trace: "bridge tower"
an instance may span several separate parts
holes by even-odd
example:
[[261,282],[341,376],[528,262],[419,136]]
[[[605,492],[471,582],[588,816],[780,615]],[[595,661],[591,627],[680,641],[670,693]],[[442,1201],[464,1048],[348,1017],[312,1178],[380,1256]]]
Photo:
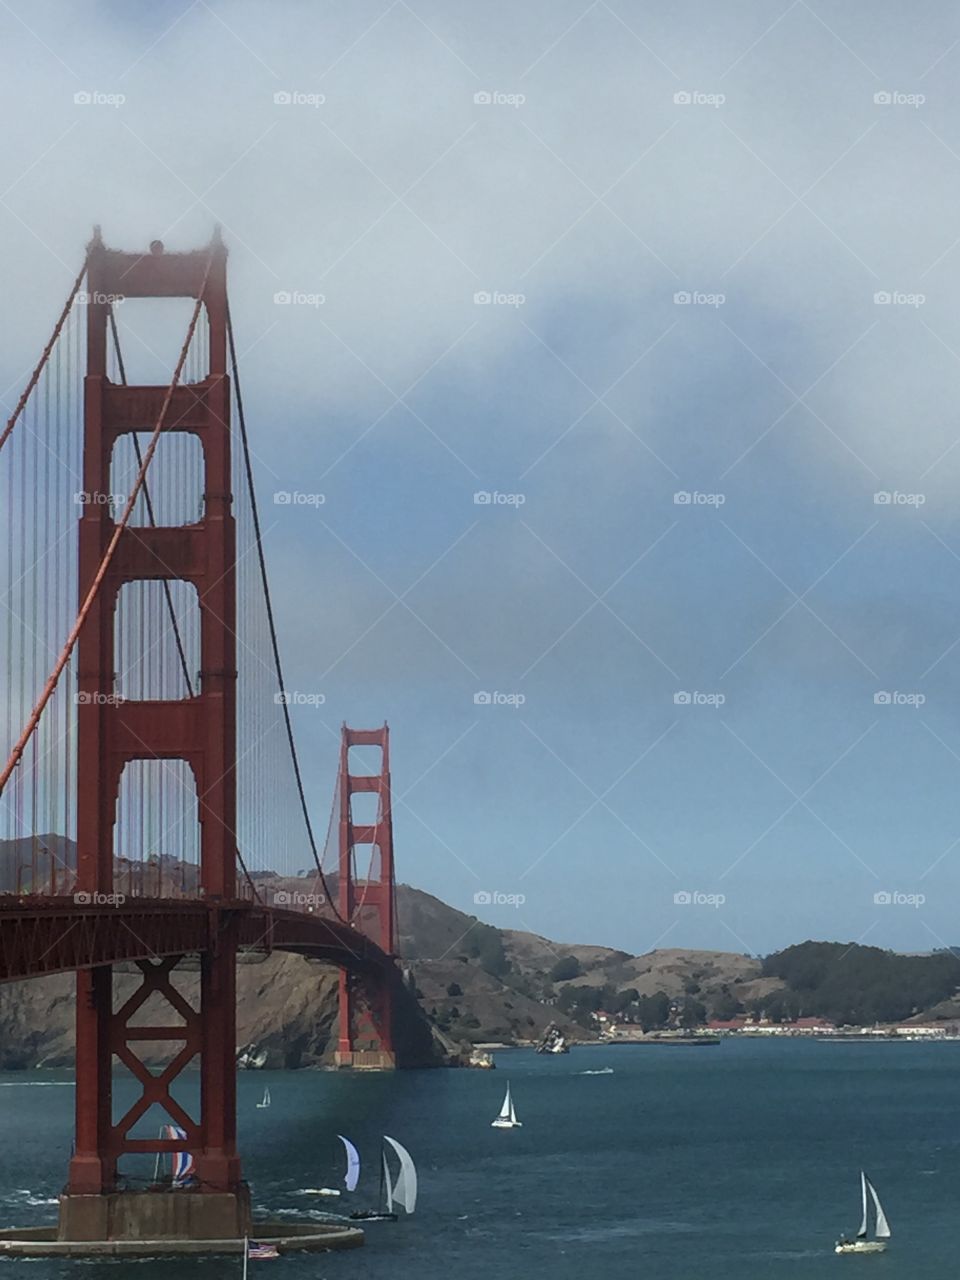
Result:
[[[83,487],[88,494],[109,495],[113,449],[124,433],[162,429],[195,435],[202,452],[203,510],[196,522],[176,527],[125,527],[78,640],[78,895],[98,904],[114,891],[114,833],[121,776],[129,761],[186,761],[195,779],[200,836],[199,896],[206,902],[209,936],[201,961],[199,1008],[193,1009],[169,982],[179,957],[139,962],[140,990],[116,1009],[111,966],[78,971],[76,1001],[76,1135],[67,1188],[61,1202],[61,1239],[105,1239],[139,1231],[138,1220],[155,1231],[236,1238],[249,1231],[249,1202],[236,1149],[235,1008],[236,915],[220,908],[236,901],[236,667],[235,530],[232,512],[229,381],[227,375],[226,251],[217,237],[207,250],[168,254],[157,241],[142,255],[109,250],[96,233],[88,258],[87,363],[84,396]],[[200,610],[200,686],[183,700],[121,701],[115,697],[114,620],[122,585],[145,580],[182,580],[194,585]],[[118,385],[107,378],[107,345],[111,298],[183,297],[202,300],[198,323],[206,326],[210,363],[200,381],[176,387]],[[157,1195],[118,1190],[117,1161],[128,1153],[181,1151],[194,1153],[199,1194]],[[116,526],[109,506],[97,499],[84,504],[79,529],[79,599],[91,589]],[[135,1125],[155,1103],[187,1134],[185,1140],[130,1136]],[[198,1059],[200,1083],[199,1115],[189,1115],[170,1093],[173,1080]],[[133,1074],[140,1095],[126,1113],[115,1117],[112,1069],[115,1057]],[[136,1053],[143,1041],[170,1042],[169,1063],[160,1075],[148,1071]],[[170,1025],[141,1025],[135,1015],[158,993],[171,1008]],[[163,1221],[163,1199],[179,1217],[176,1227]]]
[[[389,957],[396,957],[395,894],[388,725],[372,730],[353,729],[342,725],[338,791],[339,813],[338,909],[341,916],[373,940]],[[393,1004],[390,974],[374,981],[340,969],[339,1032],[335,1061],[341,1067],[392,1069],[396,1064],[393,1031]],[[372,774],[351,773],[350,748],[371,747],[380,750],[380,769]],[[364,794],[376,796],[376,807],[372,822],[357,823],[354,819],[353,797]],[[369,866],[369,875],[358,880],[358,866]]]

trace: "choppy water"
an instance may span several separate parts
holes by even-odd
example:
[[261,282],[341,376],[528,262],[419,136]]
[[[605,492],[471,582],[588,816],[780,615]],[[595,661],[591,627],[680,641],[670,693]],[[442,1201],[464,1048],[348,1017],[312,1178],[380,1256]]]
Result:
[[[727,1042],[715,1049],[597,1047],[553,1059],[516,1051],[497,1054],[498,1071],[439,1071],[363,1077],[316,1073],[241,1073],[240,1129],[245,1168],[259,1206],[291,1217],[323,1202],[297,1192],[337,1182],[341,1162],[335,1133],[351,1135],[368,1163],[354,1205],[364,1207],[376,1198],[376,1155],[384,1129],[409,1147],[420,1168],[420,1205],[412,1220],[368,1226],[365,1249],[342,1254],[294,1256],[251,1264],[251,1273],[319,1280],[460,1280],[496,1276],[498,1280],[582,1280],[588,1275],[666,1280],[798,1280],[864,1269],[883,1280],[953,1280],[960,1187],[960,1044],[849,1044]],[[66,1078],[46,1072],[0,1076],[0,1221],[25,1225],[50,1219],[65,1172],[71,1132],[72,1089],[28,1086]],[[141,1280],[204,1280],[239,1275],[239,1260],[180,1260],[173,1262],[5,1262],[37,1280],[74,1275],[93,1280],[134,1273]],[[895,1235],[887,1255],[838,1259],[831,1251],[837,1233],[858,1226],[861,1164],[877,1185]],[[511,1132],[490,1128],[509,1077],[523,1128]],[[271,1110],[255,1109],[266,1082],[272,1090]]]

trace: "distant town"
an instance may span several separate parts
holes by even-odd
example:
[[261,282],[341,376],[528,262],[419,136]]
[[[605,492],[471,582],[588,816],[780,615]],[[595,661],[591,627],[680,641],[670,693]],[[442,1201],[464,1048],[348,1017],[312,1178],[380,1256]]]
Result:
[[600,1011],[596,1016],[600,1029],[600,1040],[604,1042],[631,1043],[661,1041],[703,1041],[732,1036],[760,1038],[771,1037],[803,1037],[836,1040],[882,1040],[923,1041],[960,1040],[960,1024],[943,1022],[922,1024],[910,1023],[865,1026],[849,1025],[838,1026],[829,1020],[816,1016],[803,1017],[787,1022],[774,1022],[765,1018],[756,1019],[747,1015],[724,1019],[711,1019],[698,1026],[644,1031],[642,1027],[625,1022],[615,1015]]

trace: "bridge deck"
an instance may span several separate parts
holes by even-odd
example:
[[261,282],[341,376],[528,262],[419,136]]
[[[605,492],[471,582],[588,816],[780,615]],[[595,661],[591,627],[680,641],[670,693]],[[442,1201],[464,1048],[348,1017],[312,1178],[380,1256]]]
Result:
[[354,972],[381,973],[391,961],[379,947],[354,928],[318,915],[268,907],[247,901],[212,901],[128,898],[122,905],[76,903],[73,897],[39,898],[0,895],[0,983],[83,969],[129,960],[153,959],[212,950],[224,928],[236,921],[239,949],[253,952],[289,951],[324,960]]

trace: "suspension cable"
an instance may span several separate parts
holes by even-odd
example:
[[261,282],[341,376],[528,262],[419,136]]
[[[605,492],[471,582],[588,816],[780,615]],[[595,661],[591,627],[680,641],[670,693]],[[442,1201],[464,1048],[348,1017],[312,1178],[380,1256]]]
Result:
[[[275,672],[280,693],[284,691],[285,686],[262,538],[242,395],[239,379],[237,354],[230,310],[227,302],[226,317],[232,376],[236,397],[238,419],[248,493],[251,506],[252,519]],[[327,900],[338,918],[342,919],[331,894],[324,873],[308,808],[289,706],[286,700],[281,700],[285,727],[300,805],[311,850]]]
[[42,373],[70,312],[87,270],[89,257],[85,257],[83,265],[75,280],[69,296],[54,328],[52,335],[42,353],[39,361],[0,437],[0,451],[9,438],[26,404]]
[[55,690],[60,677],[71,656],[87,617],[96,599],[143,486],[148,468],[156,451],[174,393],[179,381],[200,315],[213,258],[210,254],[189,326],[172,379],[166,390],[158,418],[137,476],[121,517],[116,524],[102,559],[62,651],[25,727],[0,775],[0,797],[14,769],[18,765],[47,705]]

